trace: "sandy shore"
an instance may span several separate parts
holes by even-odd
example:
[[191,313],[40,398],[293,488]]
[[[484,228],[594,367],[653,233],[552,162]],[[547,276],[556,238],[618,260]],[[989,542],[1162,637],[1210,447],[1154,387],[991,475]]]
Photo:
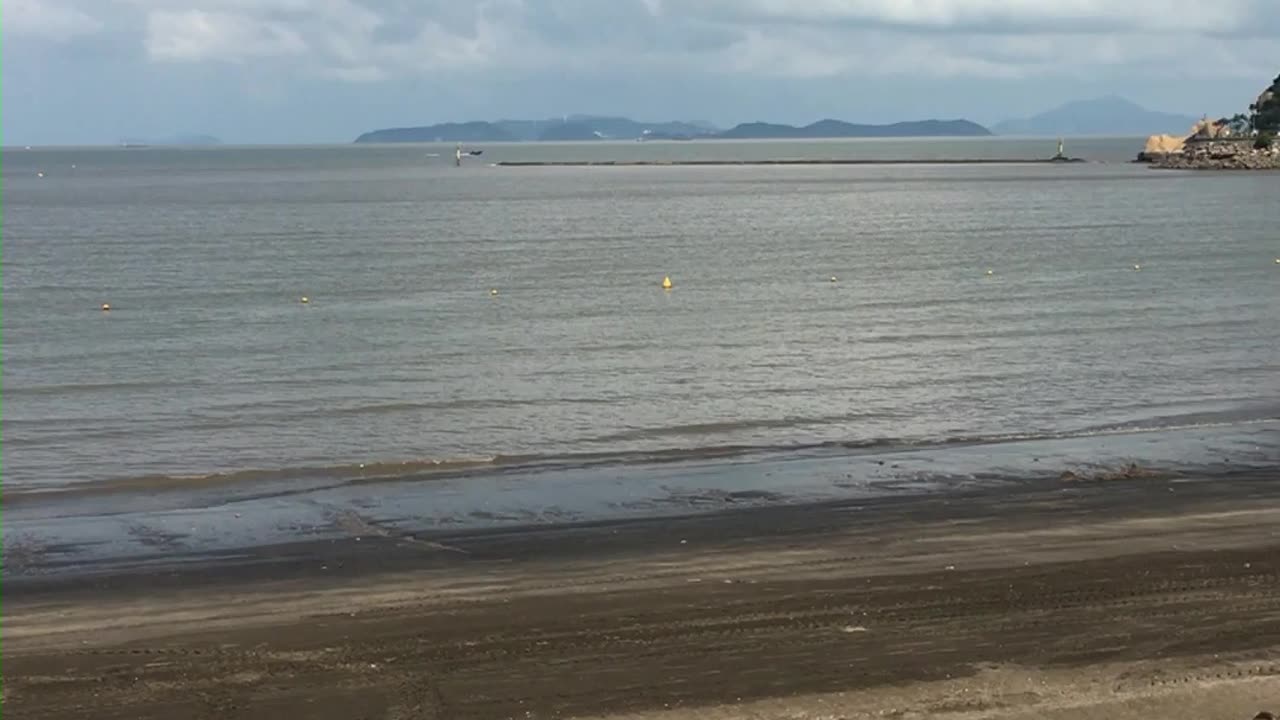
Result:
[[1016,487],[741,511],[691,517],[305,542],[261,548],[232,557],[128,573],[5,582],[3,712],[14,718],[501,718],[610,717],[661,718],[1252,718],[1258,711],[1280,709],[1280,473],[1253,470],[1210,478],[1142,478],[1096,482],[1038,482]]

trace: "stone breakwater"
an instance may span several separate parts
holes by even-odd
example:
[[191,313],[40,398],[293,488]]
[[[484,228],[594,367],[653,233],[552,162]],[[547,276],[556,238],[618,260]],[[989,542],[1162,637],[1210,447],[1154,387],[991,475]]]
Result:
[[1245,170],[1280,170],[1280,143],[1273,143],[1272,147],[1263,149],[1253,147],[1253,139],[1214,139],[1210,140],[1189,140],[1180,152],[1158,153],[1141,153],[1138,159],[1142,162],[1149,162],[1153,168],[1166,169]]
[[772,159],[750,160],[594,160],[500,161],[492,164],[499,167],[596,167],[689,166],[771,166],[804,165],[990,165],[1082,163],[1084,159],[1059,156],[1048,158],[1001,159],[997,158],[941,159]]

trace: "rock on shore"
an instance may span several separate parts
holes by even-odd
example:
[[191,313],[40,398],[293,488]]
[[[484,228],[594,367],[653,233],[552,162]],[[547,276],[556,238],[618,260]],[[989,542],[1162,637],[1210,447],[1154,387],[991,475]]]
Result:
[[1209,139],[1190,138],[1179,151],[1156,154],[1144,153],[1146,161],[1150,162],[1152,167],[1162,169],[1254,170],[1280,170],[1280,144],[1274,144],[1269,148],[1254,148],[1253,138]]

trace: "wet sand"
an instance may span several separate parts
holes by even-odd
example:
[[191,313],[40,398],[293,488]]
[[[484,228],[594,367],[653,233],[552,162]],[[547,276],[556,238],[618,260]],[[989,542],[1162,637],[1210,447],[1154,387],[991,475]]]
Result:
[[36,718],[420,718],[862,718],[1251,718],[1259,711],[1280,709],[1280,476],[1256,470],[1218,476],[1037,482],[1012,487],[734,511],[699,516],[412,535],[390,533],[269,547],[155,569],[103,576],[27,575],[4,586],[4,712],[11,717]]

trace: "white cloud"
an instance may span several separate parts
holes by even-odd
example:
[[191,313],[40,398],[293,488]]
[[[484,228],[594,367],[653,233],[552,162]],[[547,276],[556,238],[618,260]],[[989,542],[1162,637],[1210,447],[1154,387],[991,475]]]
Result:
[[1271,0],[4,0],[4,31],[70,38],[95,31],[142,38],[149,57],[155,62],[272,61],[287,69],[359,84],[392,78],[499,69],[517,72],[690,72],[819,79],[839,75],[1004,78],[1142,70],[1173,75],[1207,72],[1248,73],[1280,56],[1280,16]]
[[834,76],[1016,78],[1062,75],[1082,77],[1138,71],[1174,77],[1215,72],[1242,75],[1268,66],[1268,54],[1280,58],[1280,33],[1249,38],[1269,16],[1259,4],[1270,0],[1218,0],[1211,4],[1181,0],[1133,0],[1126,2],[1092,0],[711,0],[665,0],[668,13],[741,31],[741,40],[708,56],[718,71],[766,77],[819,78]]
[[67,40],[78,36],[94,34],[103,28],[102,22],[80,10],[51,0],[5,0],[0,10],[2,17],[0,24],[4,34],[25,35],[57,40]]
[[387,4],[375,8],[351,0],[126,0],[146,13],[146,44],[149,57],[157,61],[240,61],[251,58],[288,58],[326,77],[365,84],[395,75],[489,66],[499,53],[505,28],[487,18],[488,3],[474,7],[460,30],[452,30],[432,17],[427,8],[405,14],[404,7]]
[[1253,18],[1265,12],[1271,0],[840,0],[687,0],[686,5],[694,12],[733,17],[742,22],[864,23],[933,29],[1035,30],[1042,32],[1067,32],[1081,29],[1111,31],[1141,30],[1147,32],[1219,32],[1241,29]]
[[865,76],[970,77],[1018,77],[1024,73],[1021,67],[967,54],[962,46],[939,42],[934,38],[921,38],[887,31],[833,34],[810,28],[786,28],[767,32],[752,30],[740,41],[717,53],[713,67],[719,71],[768,78],[822,78],[853,74]]
[[151,57],[162,60],[191,61],[211,60],[240,61],[248,58],[297,55],[306,53],[307,44],[296,31],[282,23],[269,21],[240,14],[193,9],[189,10],[156,10],[148,13],[146,35],[147,51]]
[[388,76],[386,72],[377,66],[369,65],[358,66],[327,68],[322,70],[321,74],[328,77],[350,83],[371,83],[385,80]]
[[662,15],[664,11],[663,0],[641,0],[643,5],[650,15],[657,16]]
[[423,24],[414,38],[409,42],[376,49],[381,56],[408,69],[427,70],[473,69],[489,65],[495,61],[500,50],[502,29],[482,19],[477,23],[474,35],[463,35],[453,34],[438,24],[431,22]]

